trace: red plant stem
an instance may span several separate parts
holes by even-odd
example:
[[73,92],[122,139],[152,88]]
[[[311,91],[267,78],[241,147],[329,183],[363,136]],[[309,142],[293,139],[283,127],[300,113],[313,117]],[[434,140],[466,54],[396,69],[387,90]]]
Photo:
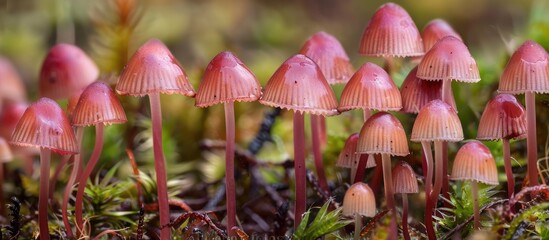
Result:
[[[160,97],[159,93],[153,93],[149,95],[151,112],[153,140],[153,147],[155,162],[155,167],[157,182],[157,191],[159,208],[160,222],[160,226],[167,226],[170,222],[170,213],[168,200],[167,183],[167,175],[162,145],[162,119]],[[171,239],[171,230],[168,226],[161,229],[160,239]]]
[[531,92],[527,92],[525,93],[527,128],[527,147],[528,169],[528,174],[529,186],[534,186],[539,185],[538,179],[537,160],[537,147],[536,124],[536,120],[535,97],[535,93]]
[[[63,197],[62,206],[62,216],[63,222],[66,232],[68,238],[72,238],[73,234],[68,217],[68,204],[69,200],[74,188],[75,183],[80,174],[81,164],[81,153],[72,156],[74,160],[73,161],[73,165],[70,177],[65,188]],[[78,146],[81,152],[82,147],[81,146],[83,134],[83,127],[76,127],[75,132],[76,137]]]
[[57,181],[61,172],[64,168],[70,161],[72,155],[63,155],[60,162],[58,163],[56,167],[53,175],[50,180],[49,187],[49,198],[52,203],[55,199],[54,200],[54,195],[56,184]]
[[103,147],[103,135],[104,125],[100,123],[95,125],[96,134],[95,135],[95,145],[91,157],[87,163],[84,171],[80,177],[77,192],[75,203],[75,214],[77,226],[77,231],[83,232],[83,200],[87,181],[91,174],[100,157]]
[[434,141],[435,149],[435,176],[434,185],[430,194],[427,201],[427,205],[425,215],[425,222],[428,235],[429,239],[436,239],[436,235],[434,229],[433,222],[433,218],[434,210],[436,206],[441,188],[443,179],[443,171],[442,167],[443,165],[442,161],[443,161],[442,141]]
[[360,240],[361,239],[360,232],[361,234],[362,224],[362,217],[359,213],[355,213],[355,221],[354,238],[352,239],[356,240]]
[[304,117],[302,112],[295,112],[293,117],[294,145],[294,160],[295,182],[295,210],[294,214],[295,218],[294,225],[294,229],[297,229],[302,219],[302,215],[306,209],[306,184],[305,147]]
[[480,227],[480,214],[478,196],[478,187],[476,182],[475,181],[471,181],[471,187],[473,199],[474,218],[474,229],[479,229]]
[[[366,168],[368,159],[369,159],[369,155],[367,154],[362,154],[359,159],[359,161],[358,165],[355,169],[350,169],[353,171],[354,170],[354,175],[352,171],[352,173],[351,175],[354,182],[352,183],[355,183],[363,181],[364,177],[364,172]],[[371,110],[367,109],[363,109],[363,121],[366,122],[372,114]],[[381,169],[382,167],[383,166],[377,165],[376,166],[376,171]]]
[[314,161],[318,177],[319,184],[321,188],[325,191],[329,193],[329,189],[324,169],[321,148],[321,125],[320,127],[321,121],[321,116],[312,114],[310,120],[311,118],[312,145]]
[[224,105],[225,112],[226,134],[226,147],[225,151],[226,167],[225,183],[226,190],[227,224],[227,231],[229,238],[236,236],[232,230],[232,228],[236,226],[236,203],[235,180],[234,175],[235,167],[234,169],[235,141],[235,125],[234,102],[225,102]]
[[391,169],[392,169],[391,164],[391,159],[389,154],[381,154],[382,158],[383,177],[384,181],[385,193],[386,201],[388,209],[391,211],[392,215],[390,227],[390,231],[388,239],[397,239],[397,227],[396,220],[397,218],[394,197],[393,185]]
[[428,198],[431,193],[431,189],[433,177],[433,160],[431,148],[431,143],[427,141],[423,141],[421,142],[423,149],[423,154],[425,158],[426,168],[424,169],[425,181],[425,191],[427,198]]
[[50,240],[48,225],[48,194],[49,188],[48,186],[49,182],[50,166],[51,150],[46,148],[41,148],[40,153],[41,168],[40,169],[40,180],[39,203],[38,214],[39,222],[39,226],[40,240]]
[[379,192],[380,184],[382,178],[383,172],[382,168],[378,167],[376,167],[382,165],[380,156],[378,155],[374,155],[374,158],[376,165],[373,177],[372,178],[370,181],[369,185],[370,185],[372,190],[374,193],[378,193]]
[[410,240],[410,236],[408,228],[408,200],[407,195],[406,193],[402,193],[403,211],[402,216],[402,226],[403,236],[405,240]]
[[515,184],[513,175],[512,168],[510,153],[510,148],[509,139],[502,139],[503,143],[503,153],[504,165],[507,178],[508,192],[508,197],[511,198],[514,194],[514,188]]
[[[450,199],[449,192],[449,185],[448,164],[448,142],[443,142],[442,146],[443,156],[443,163],[442,161],[443,167],[442,165],[443,173],[443,178],[441,190],[441,193],[445,199]],[[450,208],[452,207],[448,201],[444,201],[444,206]]]
[[325,147],[327,144],[327,125],[325,116],[320,115],[319,117],[320,121],[320,143],[321,149],[325,149]]
[[130,161],[130,163],[132,167],[133,172],[136,178],[136,182],[137,202],[137,206],[141,207],[142,206],[143,196],[141,184],[141,182],[139,170],[133,153],[130,149],[126,148],[126,152]]

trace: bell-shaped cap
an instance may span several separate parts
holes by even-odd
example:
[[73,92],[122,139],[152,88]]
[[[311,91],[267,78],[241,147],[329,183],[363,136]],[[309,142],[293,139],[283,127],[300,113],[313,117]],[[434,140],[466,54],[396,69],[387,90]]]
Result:
[[369,118],[364,124],[361,130],[357,148],[357,152],[371,154],[387,154],[399,156],[405,156],[409,154],[408,142],[406,136],[406,134],[402,125],[398,119],[392,115],[386,112],[378,112]]
[[319,68],[311,59],[301,54],[298,54],[291,57],[282,64],[276,71],[267,83],[264,89],[263,95],[259,101],[261,103],[268,106],[281,108],[310,114],[330,116],[338,114],[336,97]]
[[549,56],[544,48],[532,40],[528,40],[519,47],[512,55],[500,78],[498,93],[519,94],[528,92],[543,93],[549,93],[549,64],[548,60]]
[[480,74],[476,62],[469,52],[469,50],[461,40],[452,36],[446,36],[438,41],[424,56],[418,66],[417,77],[426,80],[455,80],[463,82],[472,83],[480,81]]
[[420,56],[424,54],[423,43],[419,32],[415,24],[409,14],[400,6],[394,3],[386,3],[379,8],[372,17],[363,33],[360,44],[359,53],[363,55],[372,56],[386,56],[397,57]]
[[402,99],[402,111],[408,113],[412,113],[417,114],[421,108],[429,102],[433,100],[442,98],[441,89],[442,91],[442,81],[424,81],[416,77],[417,67],[414,67],[409,73],[402,84],[400,92]]
[[206,107],[221,103],[238,101],[241,102],[249,102],[258,100],[261,95],[261,87],[254,74],[234,55],[230,52],[221,52],[213,58],[207,67],[204,74],[195,98],[197,107]]
[[194,89],[190,83],[186,74],[182,67],[169,50],[162,42],[156,39],[152,39],[147,42],[138,49],[129,60],[122,72],[116,86],[116,92],[121,95],[142,96],[157,93],[172,94],[176,93],[191,97],[195,95]]
[[374,192],[372,190],[368,185],[362,182],[357,182],[352,185],[346,192],[344,196],[343,203],[343,215],[348,216],[353,216],[357,214],[368,217],[374,217],[376,213],[376,205]]
[[49,149],[60,154],[73,154],[78,152],[78,148],[72,128],[66,115],[56,102],[48,98],[42,98],[29,106],[19,121],[11,138],[10,143],[15,145]]
[[417,179],[415,173],[409,164],[401,160],[398,164],[393,167],[392,171],[393,185],[394,193],[419,193]]
[[73,45],[62,43],[51,48],[43,62],[40,73],[39,84],[39,93],[41,97],[47,97],[53,99],[67,99],[77,92],[83,89],[97,79],[99,75],[99,70],[95,63],[79,48]]
[[[337,160],[336,165],[338,167],[348,168],[357,167],[359,163],[361,155],[356,152],[359,137],[359,133],[354,133],[349,136],[345,143],[344,147],[340,153]],[[371,168],[376,166],[375,161],[373,155],[369,155],[369,158],[366,164],[366,168]]]
[[10,140],[13,133],[18,122],[29,105],[24,102],[6,102],[3,106],[0,113],[0,137]]
[[333,36],[324,32],[318,32],[308,39],[300,51],[300,53],[312,59],[318,65],[329,84],[334,85],[332,84],[346,83],[354,72],[353,67],[346,52],[339,41]]
[[463,140],[463,133],[462,126],[456,111],[449,105],[441,100],[437,99],[430,102],[423,107],[418,114],[412,129],[411,140],[415,142],[428,141],[438,141],[457,142]]
[[460,40],[462,39],[459,34],[445,21],[441,19],[434,19],[427,24],[424,28],[421,34],[423,41],[425,51],[429,51],[435,43],[444,37],[448,36],[452,36]]
[[345,86],[342,92],[338,109],[341,112],[356,109],[370,109],[382,111],[399,111],[402,107],[402,101],[399,89],[384,69],[372,63],[365,63],[352,77]]
[[13,155],[11,150],[8,144],[4,138],[0,137],[0,164],[11,161],[13,159]]
[[497,140],[502,139],[525,138],[527,130],[526,123],[526,115],[523,107],[512,94],[499,94],[489,101],[486,106],[480,120],[477,135],[477,139],[482,140]]
[[25,86],[21,78],[15,68],[8,59],[0,56],[0,108],[2,100],[18,101],[25,101],[27,96]]
[[462,146],[457,153],[453,163],[451,178],[453,180],[466,180],[479,182],[491,185],[498,185],[498,175],[495,161],[489,149],[483,144],[477,140],[473,140]]
[[127,120],[123,109],[117,97],[114,92],[106,83],[97,81],[91,84],[83,91],[75,108],[72,114],[72,124],[76,126],[87,126],[101,124],[107,125],[125,123]]

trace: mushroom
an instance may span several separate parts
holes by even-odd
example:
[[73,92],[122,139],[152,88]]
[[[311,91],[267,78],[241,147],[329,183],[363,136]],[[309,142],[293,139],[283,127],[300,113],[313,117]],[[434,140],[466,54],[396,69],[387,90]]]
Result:
[[226,137],[226,149],[225,153],[226,167],[225,179],[227,214],[227,229],[229,237],[234,236],[232,229],[236,224],[236,198],[234,172],[235,123],[234,108],[234,102],[250,102],[258,100],[261,95],[261,87],[254,74],[234,55],[230,52],[221,52],[213,58],[207,67],[196,95],[196,101],[195,106],[200,107],[208,107],[217,104],[223,104],[225,109]]
[[39,205],[38,212],[40,239],[49,239],[48,220],[48,189],[51,151],[61,154],[74,154],[78,152],[78,148],[73,131],[68,119],[62,109],[58,106],[56,102],[48,98],[42,98],[30,105],[19,120],[11,138],[10,143],[15,145],[40,148],[40,158],[41,164],[40,168]]
[[422,38],[425,52],[429,51],[438,41],[444,37],[448,36],[452,36],[460,40],[462,40],[459,34],[453,29],[449,23],[442,19],[435,19],[426,24],[421,34]]
[[403,206],[402,221],[402,226],[404,238],[405,240],[409,240],[410,238],[408,227],[408,203],[407,194],[412,193],[419,193],[417,179],[415,174],[411,167],[408,163],[401,161],[392,169],[393,186],[396,194],[400,193],[402,197]]
[[25,86],[21,78],[15,68],[8,59],[0,56],[0,86],[2,86],[0,89],[0,109],[2,108],[2,104],[5,100],[16,102],[21,102],[26,100],[27,96]]
[[[7,140],[11,139],[13,133],[19,120],[29,105],[24,102],[16,102],[6,101],[1,110],[0,117],[0,136]],[[20,159],[23,164],[23,169],[28,176],[33,176],[34,165],[34,161],[33,156],[39,155],[39,150],[30,147],[18,146],[11,146],[12,154],[13,152],[14,157]]]
[[[361,158],[369,156],[365,155],[357,154],[356,152],[359,135],[358,133],[352,133],[347,139],[343,148],[338,157],[336,164],[337,167],[350,168],[351,170],[351,174],[350,180],[351,184],[354,183],[355,177],[359,163]],[[366,168],[371,168],[376,167],[375,161],[363,161],[367,163]]]
[[4,190],[3,191],[4,179],[4,163],[12,161],[13,157],[13,156],[8,144],[4,138],[0,137],[0,215],[3,215],[5,211]]
[[490,185],[498,185],[498,176],[497,169],[494,158],[487,147],[479,141],[474,140],[463,145],[457,153],[453,165],[451,179],[454,180],[470,181],[473,198],[474,220],[474,228],[477,229],[480,227],[480,217],[478,197],[478,189],[477,182],[478,182]]
[[362,216],[370,217],[374,217],[376,213],[376,207],[375,196],[371,188],[366,184],[362,182],[357,182],[352,185],[346,192],[344,196],[343,203],[343,216],[355,217],[355,226],[354,239],[359,240],[362,226]]

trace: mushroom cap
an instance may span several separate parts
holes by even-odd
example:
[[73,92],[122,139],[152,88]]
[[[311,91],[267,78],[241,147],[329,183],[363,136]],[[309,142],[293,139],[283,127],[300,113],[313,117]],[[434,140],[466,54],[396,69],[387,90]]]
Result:
[[417,114],[424,105],[433,100],[442,98],[441,89],[442,91],[442,81],[424,81],[416,77],[417,69],[416,65],[409,73],[402,84],[400,92],[402,99],[402,111],[408,113],[412,113]]
[[495,161],[489,149],[483,144],[476,140],[474,140],[467,143],[460,148],[455,157],[450,178],[453,180],[466,180],[475,181],[491,185],[498,185],[498,175]]
[[525,138],[527,131],[525,111],[523,107],[512,94],[499,94],[488,102],[481,117],[478,128],[477,139],[482,140],[491,140]]
[[420,56],[424,54],[423,43],[419,32],[415,24],[409,14],[400,6],[394,3],[385,3],[373,15],[363,33],[360,44],[359,53],[363,55],[372,56],[388,56],[397,57]]
[[64,43],[60,43],[51,48],[43,62],[39,79],[39,96],[55,99],[66,99],[70,97],[76,92],[83,89],[91,83],[95,81],[99,75],[99,70],[96,65],[86,53],[76,46]]
[[207,107],[221,103],[238,101],[241,102],[249,102],[258,100],[261,95],[261,87],[254,74],[234,55],[230,52],[221,52],[213,58],[207,67],[204,74],[195,98],[197,107]]
[[29,105],[24,102],[6,102],[3,106],[0,113],[0,137],[8,140],[12,138],[11,137],[16,127],[18,122]]
[[512,55],[500,78],[498,93],[521,94],[526,92],[545,93],[549,93],[549,64],[548,60],[549,56],[544,48],[532,40],[528,40],[519,47]]
[[399,156],[405,156],[409,154],[408,144],[405,131],[402,125],[398,119],[392,115],[386,112],[378,112],[369,118],[364,124],[360,132],[357,150],[358,153],[376,154],[387,154]]
[[[358,154],[356,151],[359,137],[359,133],[352,133],[348,138],[345,143],[344,147],[340,153],[337,160],[336,165],[337,167],[350,168],[354,166],[358,166],[360,159],[361,154]],[[369,155],[367,163],[366,168],[371,168],[376,166],[375,161],[373,155]]]
[[2,164],[6,162],[10,162],[13,158],[13,155],[11,150],[8,144],[4,138],[0,137],[0,164]]
[[463,130],[457,112],[449,105],[441,100],[437,99],[426,104],[419,112],[412,128],[411,141],[417,142],[426,141],[438,141],[457,142],[463,140]]
[[346,52],[339,41],[333,36],[323,31],[316,33],[307,40],[302,48],[301,47],[300,53],[312,59],[318,65],[329,84],[333,85],[334,84],[347,83],[354,71],[353,67]]
[[318,66],[309,58],[301,54],[298,54],[291,57],[282,64],[276,71],[267,83],[262,96],[259,102],[265,105],[306,113],[329,116],[337,115],[337,101],[335,95]]
[[401,160],[398,164],[393,167],[392,172],[393,184],[393,188],[395,193],[419,193],[417,179],[415,173],[409,164]]
[[165,45],[157,39],[153,39],[148,41],[137,50],[129,60],[122,72],[116,86],[116,92],[121,95],[142,96],[157,93],[172,94],[176,93],[191,97],[195,95],[194,89],[190,83],[184,70],[180,64]]
[[1,108],[1,103],[3,99],[14,101],[24,101],[26,98],[26,91],[25,86],[21,78],[15,68],[8,59],[4,58],[5,57],[0,57],[0,106]]
[[343,215],[348,216],[354,216],[355,214],[359,214],[364,216],[371,217],[375,216],[376,210],[376,205],[374,192],[372,190],[368,185],[362,182],[357,182],[352,185],[346,192],[344,196],[343,203]]
[[452,36],[460,40],[463,40],[460,36],[445,20],[441,19],[434,19],[427,24],[424,28],[421,34],[423,41],[425,51],[429,51],[439,40],[446,36]]
[[123,109],[119,101],[114,92],[106,83],[97,81],[91,84],[83,91],[72,114],[72,124],[76,126],[87,126],[101,124],[107,125],[125,123],[127,120]]
[[56,102],[48,98],[40,98],[39,100],[31,104],[24,113],[19,121],[11,138],[10,143],[15,145],[42,148],[46,148],[61,154],[73,154],[78,152],[78,148],[72,128],[66,115]]
[[455,80],[463,82],[472,83],[480,81],[480,74],[476,62],[469,52],[469,50],[461,40],[452,36],[446,36],[439,40],[424,56],[418,66],[417,77],[426,80]]
[[338,109],[341,112],[359,108],[360,109],[370,109],[382,111],[399,111],[402,107],[402,101],[399,89],[390,77],[385,70],[375,64],[368,62],[361,66],[359,70],[354,74],[344,88],[342,92]]

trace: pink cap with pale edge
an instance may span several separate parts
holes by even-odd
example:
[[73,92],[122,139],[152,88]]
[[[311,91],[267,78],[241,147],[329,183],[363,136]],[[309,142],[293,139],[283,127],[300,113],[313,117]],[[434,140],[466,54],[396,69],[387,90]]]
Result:
[[330,116],[337,115],[337,101],[334,93],[327,82],[324,76],[316,64],[309,58],[301,54],[298,54],[291,57],[282,64],[276,71],[267,83],[264,89],[263,95],[259,101],[261,104],[310,114]]
[[417,142],[426,141],[438,141],[457,142],[463,140],[463,132],[460,120],[455,110],[449,105],[441,100],[437,99],[430,102],[421,109],[414,123],[411,136],[411,141]]
[[0,137],[0,164],[2,164],[6,162],[11,162],[9,161],[13,160],[13,155],[11,150],[8,144],[4,138]]
[[354,216],[355,214],[359,214],[364,216],[371,217],[375,216],[376,211],[376,207],[375,196],[371,188],[366,184],[362,182],[358,182],[353,184],[346,192],[344,196],[343,203],[343,215],[348,216]]
[[419,32],[415,24],[408,13],[400,6],[394,3],[386,3],[380,7],[372,17],[363,33],[360,45],[359,53],[363,55],[372,56],[392,56],[397,57],[420,56],[424,54],[423,43]]
[[221,103],[238,101],[239,102],[250,102],[258,100],[261,95],[261,87],[254,74],[234,55],[230,52],[221,52],[213,58],[207,67],[195,98],[196,99],[195,106],[200,107],[207,107]]
[[87,87],[82,93],[72,115],[72,124],[76,126],[87,126],[101,124],[107,125],[125,123],[127,120],[123,109],[113,90],[104,82],[94,82]]
[[424,81],[416,77],[417,67],[416,67],[411,70],[402,84],[400,92],[402,99],[402,111],[408,113],[412,113],[417,114],[424,105],[433,100],[442,98],[441,90],[442,88],[442,81]]
[[480,74],[476,62],[469,52],[468,49],[462,41],[452,36],[446,36],[437,42],[424,56],[418,66],[417,77],[426,80],[454,80],[462,82],[473,83],[480,81]]
[[434,19],[427,24],[424,28],[421,34],[423,41],[425,51],[429,51],[439,40],[446,36],[452,36],[460,40],[462,40],[459,34],[445,21],[441,19]]
[[187,76],[180,64],[165,45],[160,41],[156,39],[152,39],[147,42],[138,49],[130,59],[121,74],[116,86],[116,92],[121,95],[142,96],[155,93],[172,94],[181,94],[187,96],[193,97],[195,93],[193,88],[189,81]]
[[56,102],[48,98],[42,98],[29,106],[19,121],[12,136],[10,143],[15,145],[49,149],[60,154],[74,154],[78,152],[78,148],[72,128],[66,115]]
[[549,93],[549,64],[548,60],[549,56],[544,48],[532,40],[528,40],[519,47],[511,57],[500,78],[498,93],[519,94],[527,92],[544,93]]
[[481,117],[478,128],[477,139],[482,140],[516,139],[525,138],[527,132],[525,111],[523,107],[512,94],[499,94],[488,102]]
[[318,32],[309,38],[305,43],[300,52],[313,60],[319,67],[325,76],[329,84],[333,85],[334,84],[347,83],[354,71],[352,65],[347,54],[341,44],[336,38],[329,34],[324,32]]
[[498,185],[498,175],[495,160],[487,147],[479,141],[474,140],[467,143],[460,148],[455,157],[450,178],[453,180],[466,180],[479,182],[491,185]]
[[358,143],[357,150],[358,153],[376,154],[387,154],[399,156],[405,156],[409,154],[408,144],[405,131],[399,120],[392,115],[386,112],[378,112],[369,118],[364,124],[361,130]]
[[86,54],[86,53],[76,46],[62,43],[54,46],[48,53],[43,63],[40,74],[39,83],[39,88],[40,96],[55,99],[67,99],[77,92],[83,89],[91,83],[95,81],[99,75],[99,70],[95,63]]
[[401,160],[397,165],[393,167],[392,172],[393,184],[393,188],[395,193],[419,193],[417,179],[415,173],[409,164]]
[[[361,155],[356,153],[357,145],[359,137],[359,133],[355,133],[350,135],[346,141],[344,147],[340,153],[337,160],[336,165],[337,167],[350,168],[354,166],[358,166],[360,159]],[[366,168],[371,168],[376,166],[375,161],[373,155],[369,155],[367,163]]]
[[2,100],[7,99],[13,101],[23,101],[26,99],[27,95],[26,91],[25,86],[20,76],[14,67],[9,60],[3,57],[0,57],[0,107]]
[[385,70],[375,64],[368,62],[361,66],[361,68],[356,72],[345,86],[342,92],[338,109],[341,113],[342,112],[354,109],[370,109],[382,111],[399,111],[402,107],[402,102],[399,89],[390,77]]

